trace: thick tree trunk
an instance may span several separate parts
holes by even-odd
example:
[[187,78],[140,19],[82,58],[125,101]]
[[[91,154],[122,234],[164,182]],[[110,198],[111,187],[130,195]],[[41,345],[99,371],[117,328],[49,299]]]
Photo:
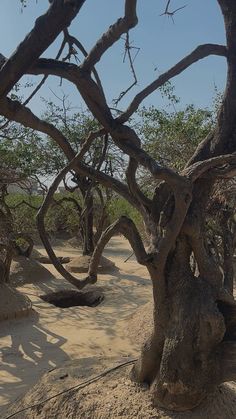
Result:
[[8,249],[5,249],[5,257],[4,255],[1,261],[0,259],[0,283],[7,283],[9,282],[10,274],[10,270],[12,259],[13,253],[13,249],[9,247]]
[[149,383],[154,396],[154,402],[166,408],[176,410],[186,410],[195,407],[219,383],[228,379],[223,376],[222,370],[224,360],[222,356],[222,342],[229,341],[236,343],[236,308],[233,302],[229,304],[220,300],[220,295],[216,293],[211,282],[200,276],[195,278],[190,266],[190,257],[192,250],[186,237],[182,237],[177,240],[176,248],[168,258],[164,278],[160,278],[157,271],[150,272],[154,286],[154,329],[152,335],[143,347],[141,357],[134,368],[133,374],[138,381]]
[[232,211],[228,210],[223,210],[221,215],[221,219],[220,221],[222,234],[223,250],[223,261],[224,281],[224,285],[227,290],[233,295],[234,281],[234,265],[233,261],[234,251],[234,242],[233,231],[231,231],[231,223]]
[[[206,204],[211,190],[211,182],[202,180],[195,182],[192,201],[180,233],[172,250],[169,254],[164,269],[150,270],[154,293],[154,329],[151,337],[143,347],[140,359],[135,366],[133,373],[137,380],[141,382],[145,381],[150,384],[154,397],[154,402],[169,409],[178,410],[186,410],[195,407],[216,385],[225,381],[235,379],[236,375],[236,307],[233,297],[224,287],[224,278],[208,252],[204,238]],[[218,122],[214,133],[202,143],[189,163],[205,160],[216,155],[231,153],[236,151],[236,43],[236,2],[232,0],[218,0],[224,17],[227,42],[227,52],[228,72],[226,89],[218,117]],[[192,252],[196,260],[199,273],[198,277],[191,271],[190,260]],[[230,288],[232,292],[232,283],[230,278]]]

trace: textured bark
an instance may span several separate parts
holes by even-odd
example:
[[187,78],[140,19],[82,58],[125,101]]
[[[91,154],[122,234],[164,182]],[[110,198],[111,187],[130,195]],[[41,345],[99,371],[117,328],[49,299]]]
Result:
[[234,281],[234,235],[235,234],[234,229],[234,222],[232,222],[232,211],[226,209],[222,211],[220,223],[221,225],[223,248],[223,261],[224,281],[224,285],[227,290],[233,295]]
[[[205,233],[204,227],[206,208],[213,182],[202,179],[194,183],[192,201],[179,235],[175,245],[169,253],[167,262],[162,277],[157,266],[157,274],[152,275],[153,284],[162,281],[162,301],[158,287],[154,286],[154,318],[156,322],[153,333],[149,341],[144,345],[141,357],[134,369],[133,374],[138,381],[145,381],[150,384],[156,403],[169,409],[180,410],[190,409],[198,405],[208,392],[214,389],[217,384],[225,381],[235,379],[236,375],[235,365],[236,331],[236,306],[234,300],[224,288],[224,294],[220,293],[224,286],[222,274],[211,256],[204,237]],[[236,6],[234,1],[218,1],[224,13],[228,45],[228,74],[227,85],[215,132],[204,141],[188,164],[208,159],[216,155],[236,152],[236,107],[235,82],[236,60],[235,56],[236,46]],[[190,257],[193,253],[198,266],[199,276],[195,278],[190,265]],[[222,301],[222,294],[227,297],[227,301]],[[230,279],[230,290],[232,292],[232,283]],[[157,323],[161,316],[161,326]],[[228,255],[232,263],[232,255]],[[195,173],[200,171],[195,167]]]
[[93,196],[91,192],[86,200],[86,206],[84,211],[82,223],[83,241],[83,255],[92,255],[92,254],[94,250],[94,235],[93,228],[94,224],[93,219]]

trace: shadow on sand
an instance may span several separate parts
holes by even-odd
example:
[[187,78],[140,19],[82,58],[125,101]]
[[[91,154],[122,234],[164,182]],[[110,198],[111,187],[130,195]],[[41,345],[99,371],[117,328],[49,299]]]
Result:
[[35,311],[30,318],[24,320],[24,333],[16,327],[20,320],[14,322],[8,321],[1,324],[0,338],[9,335],[9,346],[1,347],[1,368],[0,393],[2,400],[1,405],[8,402],[10,394],[13,399],[15,395],[24,394],[26,390],[37,382],[39,375],[60,365],[64,361],[69,359],[68,355],[60,348],[66,341],[64,338],[50,331],[38,324],[39,317]]

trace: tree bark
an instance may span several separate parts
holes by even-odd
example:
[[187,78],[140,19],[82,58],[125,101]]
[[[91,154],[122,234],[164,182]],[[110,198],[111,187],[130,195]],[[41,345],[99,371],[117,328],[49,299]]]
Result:
[[206,277],[195,277],[190,267],[190,257],[192,250],[187,236],[179,236],[175,248],[168,257],[164,277],[160,277],[157,270],[149,270],[153,283],[154,305],[154,329],[149,339],[143,346],[141,357],[135,366],[132,375],[138,382],[145,382],[149,384],[154,398],[154,403],[166,408],[180,411],[195,408],[217,384],[230,379],[223,373],[225,357],[222,356],[223,346],[225,342],[234,349],[236,341],[236,306],[232,298],[229,304],[223,301],[220,293]]
[[[134,367],[133,376],[140,382],[146,382],[150,384],[154,397],[154,402],[169,409],[178,410],[184,410],[191,409],[198,405],[211,390],[218,384],[225,381],[235,379],[236,375],[235,362],[234,358],[236,354],[236,305],[232,296],[224,287],[224,280],[219,269],[208,251],[205,236],[205,224],[206,208],[213,182],[202,179],[194,183],[192,201],[177,239],[168,256],[163,272],[156,265],[156,272],[150,272],[153,283],[154,303],[154,329],[150,338],[143,347],[140,359]],[[222,154],[232,153],[236,152],[236,33],[236,2],[229,0],[218,0],[225,22],[227,45],[228,74],[226,88],[215,131],[201,145],[191,160],[190,164]],[[196,260],[199,273],[198,277],[194,276],[190,264],[190,259],[192,252]],[[229,289],[232,291],[232,282]]]
[[90,192],[88,197],[86,200],[86,207],[84,211],[82,222],[83,240],[83,255],[86,255],[91,256],[94,250],[94,242],[93,221],[93,204],[94,206],[93,200],[93,196],[91,192]]

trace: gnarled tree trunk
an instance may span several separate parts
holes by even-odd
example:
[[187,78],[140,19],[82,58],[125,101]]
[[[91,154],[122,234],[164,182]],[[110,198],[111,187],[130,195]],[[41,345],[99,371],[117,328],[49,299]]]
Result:
[[[175,410],[183,410],[190,409],[199,404],[204,397],[220,383],[229,379],[223,372],[225,359],[222,353],[224,346],[223,342],[232,340],[232,347],[236,349],[236,340],[234,344],[233,342],[236,337],[236,307],[233,301],[225,301],[225,295],[221,288],[217,289],[207,277],[195,277],[190,267],[190,257],[192,249],[187,236],[179,236],[174,249],[169,256],[166,265],[164,277],[160,277],[157,269],[150,272],[153,283],[154,297],[154,327],[153,334],[143,347],[141,357],[134,369],[133,373],[136,380],[149,383],[153,392],[155,403],[167,408]],[[231,318],[227,329],[227,316],[230,310],[235,314]]]
[[[134,369],[134,375],[137,380],[148,382],[151,386],[156,403],[169,409],[180,410],[190,409],[199,404],[204,397],[218,384],[236,378],[236,305],[233,298],[224,286],[223,277],[219,268],[213,260],[207,248],[204,229],[205,213],[208,198],[210,194],[212,182],[203,179],[196,182],[193,191],[193,199],[175,244],[169,254],[162,273],[157,264],[156,271],[149,270],[153,281],[154,299],[154,330],[150,339],[143,347],[141,357]],[[208,159],[213,156],[235,152],[236,148],[236,27],[236,5],[234,1],[226,0],[219,0],[225,21],[228,49],[228,74],[226,90],[218,117],[218,123],[214,133],[201,144],[190,163]],[[192,252],[198,264],[199,276],[195,277],[191,269],[190,260]]]

